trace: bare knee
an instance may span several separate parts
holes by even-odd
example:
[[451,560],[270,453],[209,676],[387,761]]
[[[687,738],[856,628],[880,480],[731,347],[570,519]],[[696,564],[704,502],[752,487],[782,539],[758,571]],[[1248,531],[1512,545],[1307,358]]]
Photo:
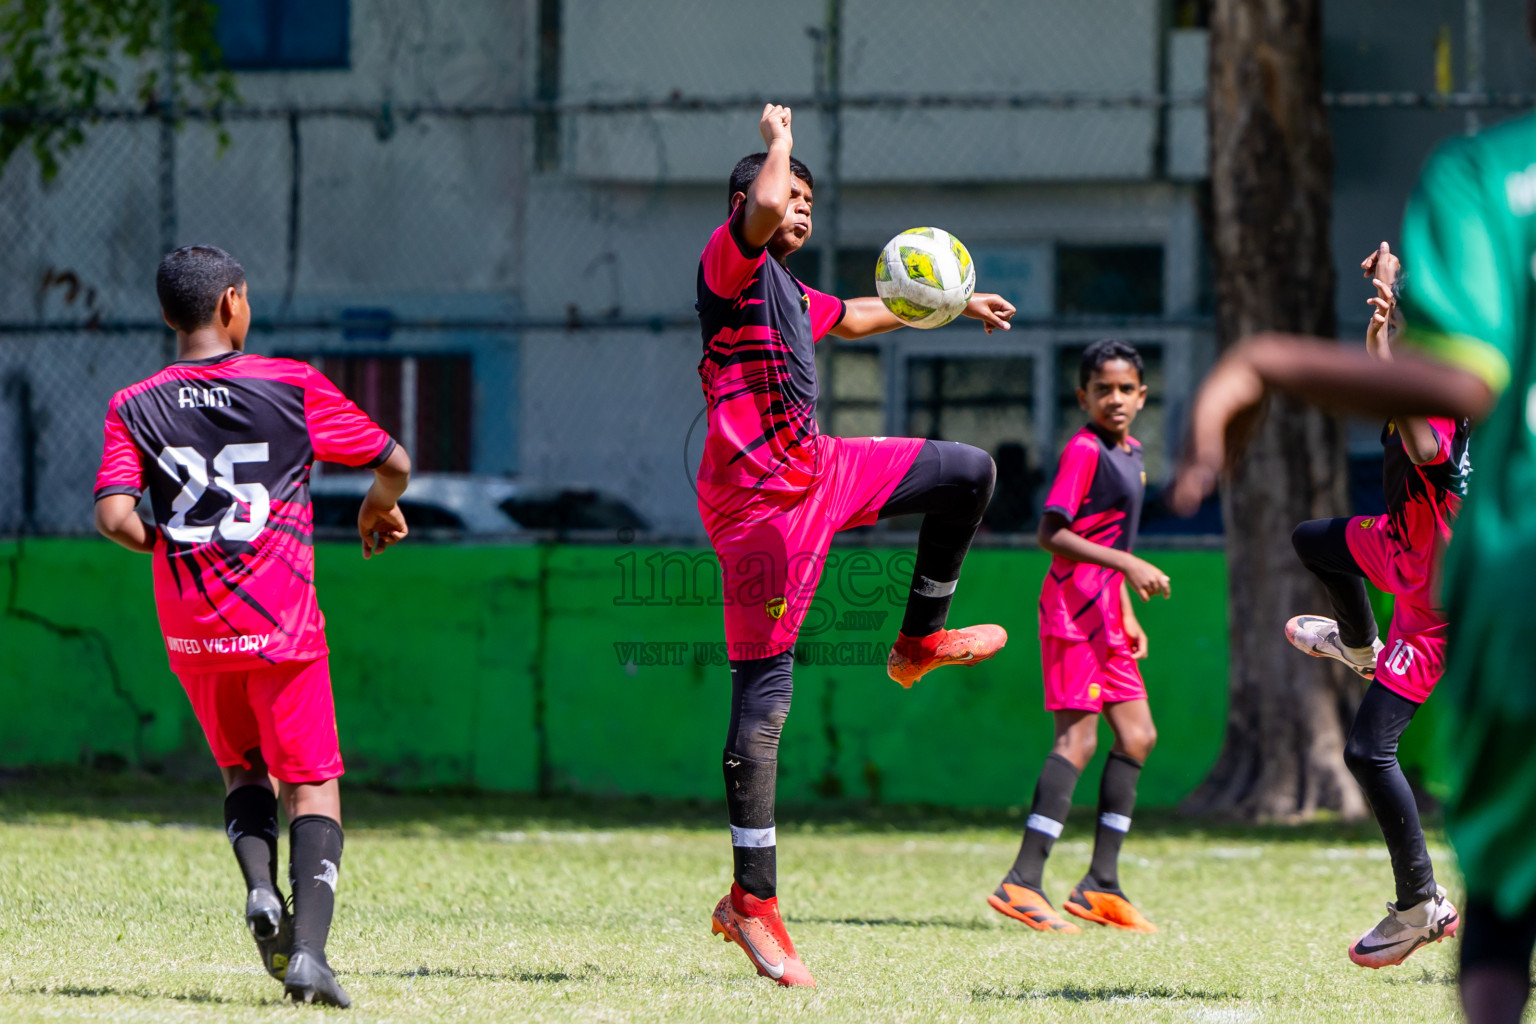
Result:
[[339,823],[341,816],[338,778],[317,782],[295,783],[282,782],[280,795],[285,814],[290,822],[305,815],[317,815],[329,818]]
[[1058,734],[1053,745],[1053,752],[1066,759],[1081,771],[1092,760],[1097,748],[1097,728],[1068,730]]
[[1156,727],[1149,722],[1145,724],[1121,730],[1117,735],[1115,751],[1138,761],[1145,761],[1155,746],[1157,739]]
[[245,756],[250,766],[237,765],[233,766],[221,766],[221,772],[226,788],[226,794],[243,787],[254,785],[271,790],[272,786],[267,766],[258,748],[245,752]]

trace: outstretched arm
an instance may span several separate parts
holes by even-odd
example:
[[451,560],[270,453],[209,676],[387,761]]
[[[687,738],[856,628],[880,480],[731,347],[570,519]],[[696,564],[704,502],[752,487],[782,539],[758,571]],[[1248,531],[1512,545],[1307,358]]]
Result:
[[855,340],[890,331],[906,325],[889,311],[878,297],[862,297],[845,300],[843,317],[829,332],[836,337],[845,340]]
[[1276,390],[1329,410],[1388,418],[1406,412],[1480,420],[1490,412],[1497,397],[1486,381],[1471,372],[1409,355],[1384,364],[1365,352],[1320,339],[1268,333],[1244,341],[1227,353],[1202,384],[1190,414],[1190,433],[1186,453],[1172,490],[1171,505],[1182,514],[1191,514],[1213,489],[1231,449],[1241,445],[1243,430],[1252,426],[1269,391]]
[[[877,296],[846,300],[844,318],[829,332],[842,340],[855,340],[886,332],[906,325],[889,311]],[[988,335],[995,329],[1011,330],[1010,321],[1016,312],[1015,307],[999,295],[987,293],[973,295],[962,315],[982,321]]]
[[154,548],[154,533],[137,513],[137,497],[126,494],[113,494],[104,496],[95,503],[95,525],[102,535],[129,550],[140,553],[151,553]]
[[790,107],[766,104],[758,127],[767,147],[767,157],[757,176],[747,190],[742,225],[742,241],[757,251],[767,245],[783,222],[790,204],[792,175],[790,159],[793,144]]

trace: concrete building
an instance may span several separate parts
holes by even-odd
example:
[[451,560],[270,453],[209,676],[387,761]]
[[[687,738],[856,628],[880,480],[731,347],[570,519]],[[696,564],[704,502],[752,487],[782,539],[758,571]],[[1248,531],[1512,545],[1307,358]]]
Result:
[[[691,322],[698,250],[726,212],[725,178],[736,158],[759,147],[753,97],[795,103],[796,153],[817,173],[817,234],[793,267],[810,283],[870,294],[874,253],[895,232],[925,222],[954,231],[976,255],[979,289],[1003,292],[1021,308],[1016,330],[988,337],[972,322],[826,347],[822,429],[848,434],[917,433],[977,443],[1000,455],[1018,506],[994,525],[1027,523],[1032,487],[1080,419],[1072,395],[1077,347],[1110,332],[1144,345],[1154,399],[1139,424],[1153,484],[1167,473],[1191,386],[1211,357],[1209,266],[1203,242],[1205,37],[1197,4],[1112,0],[985,0],[936,11],[911,0],[843,0],[835,27],[825,0],[784,0],[771,13],[741,0],[314,0],[224,0],[222,28],[242,106],[218,124],[189,120],[175,138],[174,240],[220,243],[246,263],[259,315],[278,325],[252,334],[251,349],[313,359],[410,446],[423,467],[596,485],[626,497],[665,535],[699,534],[690,481],[700,448],[699,334]],[[165,336],[154,325],[153,269],[167,235],[159,121],[141,116],[94,125],[51,183],[22,155],[0,173],[0,266],[16,287],[0,295],[0,452],[0,521],[0,529],[86,530],[101,415],[111,391],[161,365]],[[1347,332],[1364,323],[1348,271],[1378,237],[1393,237],[1408,185],[1433,138],[1464,125],[1464,114],[1338,111],[1340,319]],[[1381,3],[1328,6],[1330,87],[1432,90],[1444,55],[1466,53],[1462,4],[1392,5],[1395,39],[1383,39]],[[1481,58],[1486,85],[1531,88],[1536,63],[1492,30]],[[117,325],[112,334],[20,329],[88,319]],[[1517,0],[1482,0],[1485,20],[1507,19]]]

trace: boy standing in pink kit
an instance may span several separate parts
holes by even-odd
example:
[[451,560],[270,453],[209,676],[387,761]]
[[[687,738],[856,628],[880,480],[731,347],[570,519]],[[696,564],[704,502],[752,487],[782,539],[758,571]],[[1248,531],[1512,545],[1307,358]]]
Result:
[[1157,931],[1119,889],[1117,861],[1121,845],[1130,826],[1139,773],[1157,738],[1138,664],[1149,646],[1130,601],[1133,592],[1145,602],[1154,594],[1171,595],[1168,576],[1133,553],[1146,484],[1140,443],[1129,435],[1131,423],[1146,401],[1143,359],[1131,345],[1117,340],[1102,340],[1088,347],[1081,360],[1078,400],[1091,419],[1064,448],[1038,531],[1039,545],[1054,556],[1042,588],[1039,613],[1045,704],[1055,722],[1055,741],[1041,771],[1016,862],[987,902],[996,910],[1039,931],[1076,932],[1081,929],[1059,916],[1043,892],[1043,867],[1055,840],[1060,837],[1078,777],[1095,752],[1099,714],[1105,716],[1116,738],[1101,780],[1098,822],[1090,869],[1065,902],[1066,910],[1084,920],[1133,931]]

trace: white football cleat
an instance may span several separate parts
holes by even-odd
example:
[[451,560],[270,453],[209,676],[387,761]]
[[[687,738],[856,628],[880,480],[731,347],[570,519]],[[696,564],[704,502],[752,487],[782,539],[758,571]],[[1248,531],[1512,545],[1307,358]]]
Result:
[[1348,956],[1355,964],[1373,969],[1400,964],[1421,946],[1454,936],[1459,923],[1459,917],[1455,907],[1448,901],[1444,887],[1438,887],[1437,895],[1407,909],[1399,910],[1393,902],[1387,903],[1387,916],[1350,946]]
[[1368,660],[1361,662],[1340,640],[1337,622],[1333,619],[1314,615],[1301,615],[1289,619],[1285,628],[1287,638],[1291,644],[1299,650],[1315,657],[1331,658],[1342,663],[1368,681],[1374,679],[1376,656],[1386,645],[1378,638],[1373,641],[1371,653]]

